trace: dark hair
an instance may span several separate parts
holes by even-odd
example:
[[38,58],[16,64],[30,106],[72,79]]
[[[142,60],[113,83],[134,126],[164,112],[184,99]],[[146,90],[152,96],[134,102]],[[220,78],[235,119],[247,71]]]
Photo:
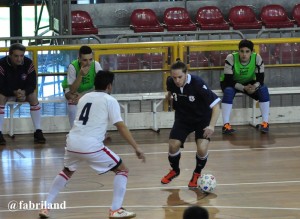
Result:
[[178,58],[177,58],[175,63],[172,64],[170,69],[173,70],[181,69],[182,71],[182,72],[186,73],[187,71],[187,67],[185,63],[181,62],[182,61]]
[[114,74],[112,72],[108,71],[107,71],[99,70],[96,75],[94,84],[95,86],[95,90],[106,90],[106,89],[108,85],[113,83],[114,79]]
[[187,208],[186,208],[183,214],[183,219],[208,219],[209,217],[208,211],[204,208],[199,206],[192,206]]
[[19,43],[13,43],[15,44],[11,44],[11,46],[9,48],[9,55],[12,55],[13,53],[13,51],[18,50],[25,52],[26,51],[26,47],[23,45]]
[[92,49],[88,46],[84,45],[85,46],[81,46],[79,50],[79,57],[82,55],[91,54],[92,53]]
[[241,40],[239,44],[239,49],[245,47],[249,48],[252,52],[253,51],[254,45],[252,41],[244,39],[245,40]]

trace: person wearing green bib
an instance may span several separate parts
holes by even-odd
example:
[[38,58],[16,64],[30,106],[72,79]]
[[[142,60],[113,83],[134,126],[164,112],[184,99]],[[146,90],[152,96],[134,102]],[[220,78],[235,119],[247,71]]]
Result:
[[67,76],[62,83],[62,86],[65,92],[65,96],[68,102],[68,113],[70,125],[72,128],[75,118],[77,109],[77,105],[78,101],[84,94],[94,90],[94,80],[97,72],[102,69],[101,64],[93,59],[93,54],[92,50],[89,46],[83,45],[79,50],[78,59],[72,61],[68,68],[67,72]]
[[254,45],[252,41],[244,39],[240,41],[238,48],[239,48],[239,52],[234,52],[226,57],[225,62],[224,73],[220,77],[220,84],[224,95],[223,96],[221,107],[222,107],[223,126],[222,131],[223,134],[232,134],[236,131],[230,126],[230,116],[232,108],[233,100],[237,92],[240,92],[254,99],[259,101],[259,105],[262,116],[262,123],[258,126],[259,130],[263,133],[269,133],[269,114],[270,98],[268,88],[264,83],[264,64],[261,56],[253,51]]

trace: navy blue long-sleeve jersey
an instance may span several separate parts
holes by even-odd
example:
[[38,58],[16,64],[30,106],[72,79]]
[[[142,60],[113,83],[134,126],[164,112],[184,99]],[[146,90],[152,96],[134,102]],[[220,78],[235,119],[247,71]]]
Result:
[[172,93],[173,99],[173,107],[175,111],[175,119],[181,120],[190,123],[194,123],[199,122],[203,120],[203,118],[210,120],[212,112],[212,107],[218,103],[220,99],[214,92],[210,90],[206,84],[200,77],[193,75],[187,74],[187,81],[183,88],[180,88],[176,86],[172,78],[170,76],[167,80],[167,90]]

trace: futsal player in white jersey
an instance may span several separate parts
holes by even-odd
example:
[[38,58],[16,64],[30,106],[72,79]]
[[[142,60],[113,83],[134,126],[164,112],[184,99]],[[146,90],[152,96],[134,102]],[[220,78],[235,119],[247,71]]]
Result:
[[78,101],[78,109],[74,125],[67,136],[66,147],[63,170],[57,175],[52,184],[46,202],[47,206],[42,208],[39,214],[40,218],[45,218],[49,217],[49,213],[50,207],[56,197],[66,184],[76,170],[79,164],[84,161],[99,174],[103,174],[109,171],[115,172],[115,176],[113,184],[114,191],[113,196],[112,205],[109,211],[109,218],[132,218],[136,216],[134,212],[129,212],[122,208],[122,205],[126,190],[128,169],[122,161],[119,156],[109,149],[103,143],[109,122],[115,125],[123,138],[133,147],[138,158],[145,161],[145,157],[143,152],[138,146],[131,133],[121,118],[120,107],[116,99],[109,95],[112,90],[112,85],[114,78],[114,74],[107,71],[99,71],[95,78],[95,91],[86,94]]

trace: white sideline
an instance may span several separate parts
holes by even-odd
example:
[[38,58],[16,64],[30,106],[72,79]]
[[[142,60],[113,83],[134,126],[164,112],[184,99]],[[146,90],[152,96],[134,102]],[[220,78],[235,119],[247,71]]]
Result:
[[[124,109],[124,121],[127,125],[128,121],[128,109],[130,101],[136,101],[151,100],[152,104],[152,129],[157,132],[160,130],[157,124],[157,109],[165,98],[166,92],[159,92],[155,93],[141,93],[119,94],[111,94],[120,102],[120,106]],[[12,136],[14,135],[14,113],[19,109],[21,105],[28,102],[15,102],[9,101],[7,103],[10,109],[9,122],[9,135]],[[274,88],[269,88],[270,95],[296,94],[300,94],[300,87],[278,87]],[[65,98],[50,98],[46,99],[39,99],[39,103],[61,103],[66,101]],[[256,113],[256,102],[257,101],[253,100],[252,109],[252,119],[249,125],[256,126],[256,122],[257,118]],[[213,90],[220,98],[223,94],[221,90]]]

